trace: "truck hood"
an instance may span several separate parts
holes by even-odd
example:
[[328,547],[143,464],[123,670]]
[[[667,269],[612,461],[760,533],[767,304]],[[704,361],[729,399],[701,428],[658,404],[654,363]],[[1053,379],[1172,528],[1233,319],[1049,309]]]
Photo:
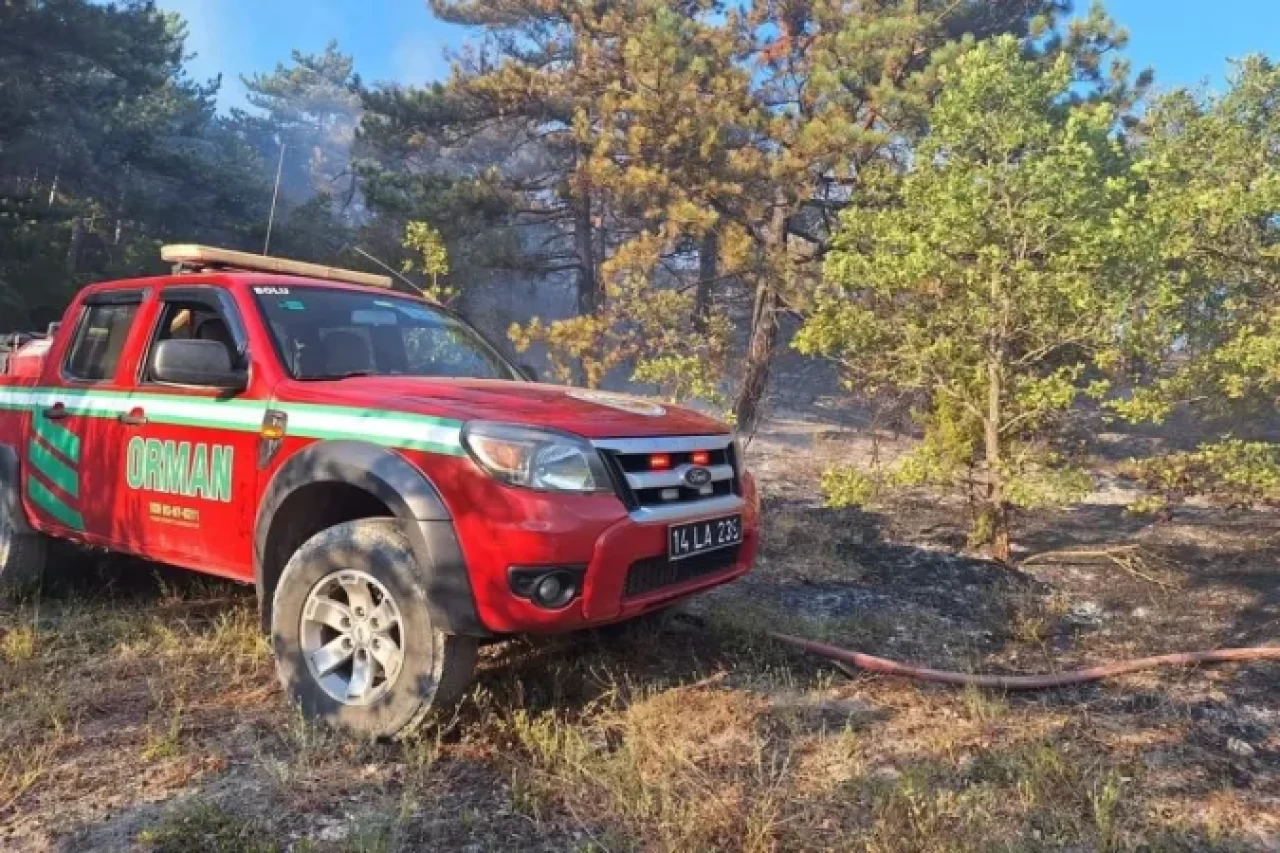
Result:
[[460,420],[487,420],[553,428],[592,438],[607,438],[721,434],[731,431],[725,423],[689,409],[669,405],[641,397],[539,383],[491,380],[456,380],[404,377],[355,377],[337,381],[295,383],[287,397],[299,402],[408,413]]

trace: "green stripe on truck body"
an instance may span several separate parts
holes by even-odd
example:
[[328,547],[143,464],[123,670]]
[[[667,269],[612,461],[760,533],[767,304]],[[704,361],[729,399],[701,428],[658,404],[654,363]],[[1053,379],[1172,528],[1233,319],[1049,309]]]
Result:
[[28,461],[45,479],[72,498],[79,498],[78,473],[54,453],[33,437],[28,444]]
[[59,498],[32,473],[27,474],[27,485],[28,495],[32,502],[66,527],[82,532],[86,529],[81,514],[69,506]]
[[[326,439],[360,440],[388,447],[444,455],[465,456],[460,439],[462,421],[407,413],[397,413],[362,407],[346,407],[316,404],[194,398],[173,395],[47,388],[0,389],[0,407],[32,410],[35,430],[53,447],[75,462],[79,455],[79,439],[73,443],[46,427],[57,426],[38,416],[39,411],[61,401],[70,416],[114,419],[136,407],[144,409],[149,423],[241,432],[259,433],[267,407],[285,412],[289,417],[287,431],[292,436]],[[76,454],[64,453],[64,446]]]
[[64,427],[38,415],[33,418],[33,432],[46,444],[74,464],[79,463],[81,451],[81,438]]

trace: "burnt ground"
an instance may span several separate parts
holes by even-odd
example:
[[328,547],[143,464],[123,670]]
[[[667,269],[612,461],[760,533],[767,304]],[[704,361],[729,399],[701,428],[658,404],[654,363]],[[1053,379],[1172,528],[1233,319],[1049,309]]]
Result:
[[965,552],[966,508],[932,495],[909,495],[866,511],[823,509],[813,493],[823,461],[868,452],[865,440],[802,424],[779,424],[750,450],[767,492],[766,544],[758,569],[744,581],[698,599],[659,625],[552,640],[512,642],[487,648],[477,685],[459,711],[401,746],[358,743],[304,723],[284,703],[255,623],[251,591],[135,563],[66,553],[38,601],[0,608],[0,848],[19,850],[809,850],[1280,850],[1280,662],[1140,673],[1105,683],[1025,695],[962,690],[864,674],[847,675],[768,640],[765,629],[779,629],[902,660],[970,671],[1038,672],[1161,652],[1280,643],[1280,514],[1188,508],[1160,525],[1127,515],[1113,488],[1073,510],[1034,513],[1020,519],[1018,568],[997,565]]

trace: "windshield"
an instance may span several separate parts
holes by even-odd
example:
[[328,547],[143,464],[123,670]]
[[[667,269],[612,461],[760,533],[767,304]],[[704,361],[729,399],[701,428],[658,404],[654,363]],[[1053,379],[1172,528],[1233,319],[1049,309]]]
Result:
[[254,286],[253,291],[267,321],[281,359],[294,378],[305,380],[338,379],[356,376],[416,376],[513,380],[521,377],[481,336],[459,319],[423,302],[394,296],[316,287]]

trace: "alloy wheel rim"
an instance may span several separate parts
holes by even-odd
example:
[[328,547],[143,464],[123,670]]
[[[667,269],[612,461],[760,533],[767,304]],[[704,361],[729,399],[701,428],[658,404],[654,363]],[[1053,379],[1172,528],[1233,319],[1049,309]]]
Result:
[[377,700],[393,687],[401,671],[404,658],[404,629],[399,608],[386,587],[368,573],[352,570],[339,570],[321,579],[308,594],[301,616],[300,632],[303,655],[312,677],[329,697],[345,705],[367,705]]

